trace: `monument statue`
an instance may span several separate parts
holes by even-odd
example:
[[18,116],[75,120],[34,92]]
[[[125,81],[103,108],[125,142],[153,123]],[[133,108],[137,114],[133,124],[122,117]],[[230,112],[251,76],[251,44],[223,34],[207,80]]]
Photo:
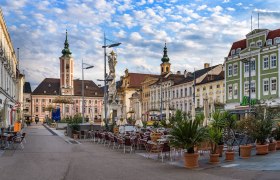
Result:
[[116,79],[115,69],[117,62],[116,58],[116,54],[112,51],[108,57],[109,71],[108,79],[110,79],[110,81],[108,83],[109,102],[112,102],[117,103],[115,102],[116,98],[117,91],[116,88],[116,84],[115,77]]

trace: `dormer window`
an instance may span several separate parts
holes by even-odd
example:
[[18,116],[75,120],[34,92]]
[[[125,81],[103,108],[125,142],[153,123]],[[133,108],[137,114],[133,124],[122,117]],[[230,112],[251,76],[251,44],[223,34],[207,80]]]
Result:
[[262,41],[260,40],[258,41],[257,42],[257,47],[262,47]]
[[267,47],[268,46],[271,46],[272,44],[272,39],[268,39],[266,42]]
[[255,42],[251,42],[250,45],[250,47],[254,47],[255,46]]
[[237,48],[236,50],[236,54],[239,54],[241,50],[241,48]]
[[232,50],[231,51],[231,56],[235,55],[235,49],[234,49]]
[[48,87],[51,87],[51,84],[48,84]]
[[44,94],[46,94],[46,91],[44,91]]
[[274,37],[274,45],[279,44],[280,44],[280,37],[276,37],[275,39]]

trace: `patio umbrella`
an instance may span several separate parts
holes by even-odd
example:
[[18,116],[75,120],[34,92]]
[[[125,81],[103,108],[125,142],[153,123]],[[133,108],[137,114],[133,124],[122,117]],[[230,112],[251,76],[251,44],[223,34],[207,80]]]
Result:
[[209,114],[209,108],[208,99],[204,99],[204,120],[203,125],[206,126],[207,126],[208,122]]
[[141,119],[137,120],[136,119],[135,126],[142,128],[143,127],[143,123]]

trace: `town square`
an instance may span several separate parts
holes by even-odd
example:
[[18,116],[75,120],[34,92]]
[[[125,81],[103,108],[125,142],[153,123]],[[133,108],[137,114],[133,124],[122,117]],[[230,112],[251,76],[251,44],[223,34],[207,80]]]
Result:
[[197,0],[191,1],[179,0],[20,0],[0,0],[0,179],[68,180],[98,179],[102,180],[145,179],[214,179],[280,179],[280,82],[280,63],[278,59],[280,52],[280,4],[275,0],[262,1],[226,0]]

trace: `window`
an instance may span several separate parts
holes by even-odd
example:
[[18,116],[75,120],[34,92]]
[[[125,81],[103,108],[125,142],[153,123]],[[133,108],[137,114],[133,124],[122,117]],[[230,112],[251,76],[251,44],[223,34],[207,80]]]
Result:
[[235,49],[234,49],[232,50],[231,51],[231,56],[235,55]]
[[38,113],[39,111],[39,107],[35,107],[35,112]]
[[185,88],[185,98],[187,95],[187,88]]
[[189,96],[192,96],[192,87],[189,87]]
[[276,55],[271,55],[270,58],[270,64],[271,68],[276,68],[277,63],[276,62]]
[[237,48],[236,53],[236,54],[240,54],[241,48]]
[[207,90],[206,89],[206,87],[203,87],[203,91]]
[[176,91],[176,97],[178,98],[179,97],[179,93],[177,89]]
[[228,65],[228,76],[232,76],[232,65],[230,65],[232,64]]
[[276,37],[275,39],[274,37],[274,45],[279,44],[280,42],[280,37]]
[[269,60],[268,56],[267,56],[263,58],[263,69],[268,69],[269,67]]
[[276,94],[277,86],[277,79],[276,78],[272,78],[270,79],[271,89],[271,94]]
[[256,68],[255,63],[255,59],[252,59],[251,62],[251,71],[255,71]]
[[220,87],[219,83],[216,87],[216,88],[220,88]]
[[42,110],[42,112],[45,112],[45,107],[43,105]]
[[245,72],[249,72],[249,62],[245,62],[244,65],[244,70]]
[[97,111],[97,108],[95,108],[95,113],[99,113]]
[[36,99],[34,100],[37,102],[40,100]]
[[250,45],[250,47],[254,47],[255,46],[255,42],[251,42]]
[[235,64],[233,66],[233,74],[236,75],[238,74],[238,66],[239,65]]
[[247,96],[249,95],[249,84],[250,83],[246,82],[244,84],[244,95]]
[[212,89],[212,85],[208,88],[211,89]]
[[263,93],[264,95],[268,95],[269,87],[269,80],[268,79],[264,79],[263,82]]
[[201,89],[197,88],[197,92],[201,91],[199,90]]
[[45,99],[42,99],[42,102],[45,102]]
[[268,46],[271,46],[272,44],[272,39],[268,39],[266,42],[267,47]]
[[257,47],[262,47],[262,41],[260,40],[258,41],[257,42]]
[[255,81],[252,81],[251,84],[251,94],[255,94],[256,92]]
[[76,113],[78,113],[78,107],[76,107]]
[[173,89],[173,98],[175,98],[175,91]]
[[233,89],[232,90],[232,85],[229,85],[228,88],[228,99],[232,99]]
[[51,101],[53,100],[49,99],[49,103],[53,102]]
[[69,106],[66,106],[65,108],[65,112],[68,113],[69,113]]
[[200,99],[197,99],[197,107],[200,107]]
[[91,104],[91,100],[89,100],[89,104]]
[[235,84],[234,85],[234,89],[233,96],[234,94],[234,99],[237,99],[238,95],[238,87],[237,83]]
[[97,104],[97,100],[95,100],[95,104]]
[[181,92],[180,97],[183,97],[183,89],[181,89]]

